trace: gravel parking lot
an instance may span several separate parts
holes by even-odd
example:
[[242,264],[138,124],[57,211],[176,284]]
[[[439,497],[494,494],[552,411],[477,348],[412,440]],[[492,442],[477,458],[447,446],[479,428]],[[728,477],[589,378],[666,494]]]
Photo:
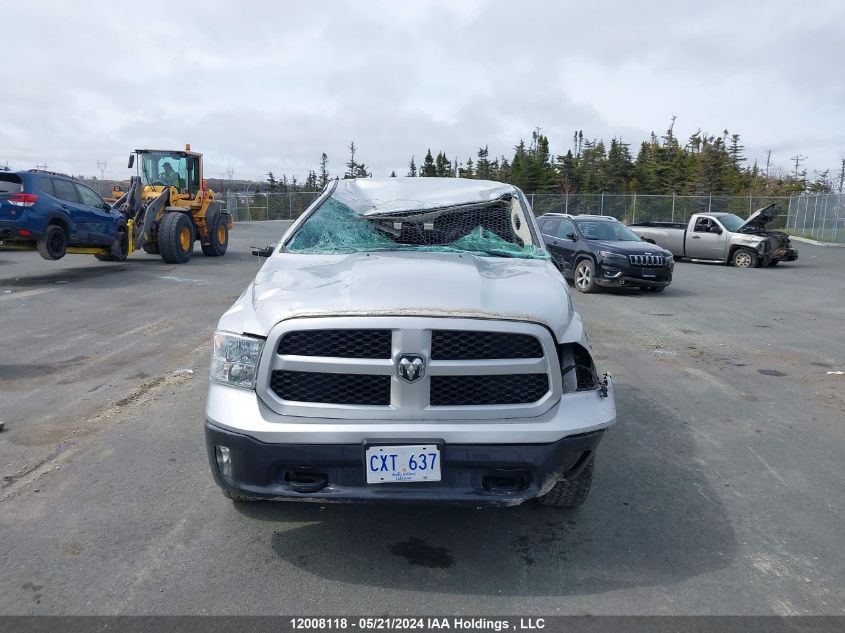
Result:
[[117,265],[75,255],[52,264],[31,253],[0,253],[0,310],[4,329],[0,350],[0,476],[0,614],[303,614],[307,613],[670,614],[845,614],[845,505],[845,376],[829,373],[845,369],[845,249],[799,245],[801,260],[769,269],[740,270],[716,265],[678,263],[674,283],[663,295],[630,290],[574,296],[590,332],[601,368],[615,376],[619,420],[599,448],[592,494],[585,507],[571,512],[528,505],[513,509],[351,505],[233,504],[221,495],[212,480],[205,455],[202,422],[210,336],[218,318],[259,268],[248,246],[277,240],[285,223],[237,224],[228,255],[217,260],[196,255],[188,265],[172,266],[142,252]]

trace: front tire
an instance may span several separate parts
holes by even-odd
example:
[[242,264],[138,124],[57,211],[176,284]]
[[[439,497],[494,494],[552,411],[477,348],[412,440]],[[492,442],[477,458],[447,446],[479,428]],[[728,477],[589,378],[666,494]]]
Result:
[[732,258],[732,262],[735,267],[744,268],[751,268],[759,266],[759,259],[757,255],[753,250],[745,248],[741,248],[736,250]]
[[187,214],[179,212],[167,212],[159,223],[158,244],[162,259],[167,263],[178,264],[186,263],[192,258],[194,242],[194,229],[192,220]]
[[570,480],[564,480],[557,482],[551,490],[537,499],[541,505],[557,507],[576,507],[582,505],[587,498],[591,487],[593,472],[594,459],[592,456],[589,462],[575,478]]
[[37,249],[42,258],[52,261],[59,260],[65,256],[68,243],[68,237],[65,231],[61,226],[55,225],[48,226],[43,238],[37,241]]
[[598,288],[595,279],[595,267],[591,259],[582,259],[576,265],[574,273],[574,285],[579,292],[586,293],[594,293]]

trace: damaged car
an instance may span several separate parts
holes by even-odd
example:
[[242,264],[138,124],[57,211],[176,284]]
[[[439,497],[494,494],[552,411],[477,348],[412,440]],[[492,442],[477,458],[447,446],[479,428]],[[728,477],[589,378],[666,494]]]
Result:
[[551,261],[526,198],[518,188],[502,183],[452,178],[345,179],[331,183],[273,248],[253,282],[220,320],[215,334],[205,415],[206,444],[212,474],[226,496],[234,500],[456,502],[477,505],[516,505],[534,498],[546,505],[572,507],[584,502],[589,492],[598,443],[616,418],[612,380],[596,370],[589,336],[571,302],[566,282]]

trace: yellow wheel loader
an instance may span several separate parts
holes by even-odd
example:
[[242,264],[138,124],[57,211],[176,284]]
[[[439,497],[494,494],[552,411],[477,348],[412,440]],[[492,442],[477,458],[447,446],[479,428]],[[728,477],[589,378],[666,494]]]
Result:
[[227,252],[230,230],[233,226],[232,216],[225,212],[203,177],[202,154],[190,151],[190,145],[186,145],[185,151],[138,149],[129,157],[129,169],[136,165],[136,175],[131,178],[129,190],[114,203],[114,208],[122,212],[133,227],[131,236],[133,249],[143,249],[146,253],[159,254],[167,263],[186,263],[192,258],[195,241],[200,241],[203,254],[207,256],[222,256]]

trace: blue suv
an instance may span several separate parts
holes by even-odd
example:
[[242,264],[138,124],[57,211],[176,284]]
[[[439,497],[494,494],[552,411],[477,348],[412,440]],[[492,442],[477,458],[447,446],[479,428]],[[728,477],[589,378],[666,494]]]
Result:
[[69,176],[38,170],[23,171],[0,171],[0,250],[5,246],[18,249],[35,247],[44,259],[59,260],[68,252],[93,252],[98,259],[109,261],[124,261],[128,254],[129,244],[125,217],[104,201],[94,190]]

